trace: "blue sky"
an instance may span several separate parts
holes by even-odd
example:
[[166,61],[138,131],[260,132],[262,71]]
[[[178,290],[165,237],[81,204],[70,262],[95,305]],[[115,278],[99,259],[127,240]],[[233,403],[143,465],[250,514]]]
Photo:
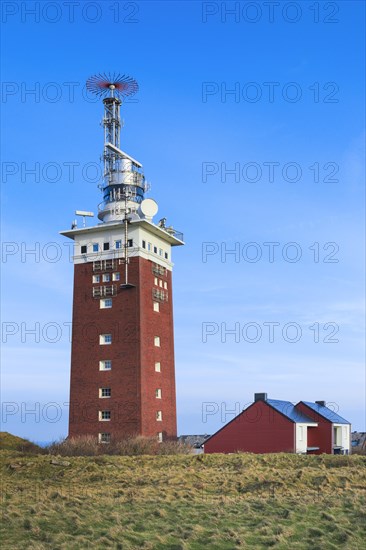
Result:
[[[69,329],[72,301],[72,265],[67,244],[57,232],[69,228],[75,209],[96,210],[100,198],[95,175],[102,148],[102,105],[83,94],[86,78],[100,71],[119,71],[137,78],[141,89],[135,101],[124,104],[121,147],[143,163],[146,177],[153,184],[149,195],[159,203],[159,213],[184,234],[186,246],[174,251],[174,298],[177,391],[179,433],[211,433],[253,399],[253,392],[267,391],[270,397],[289,401],[325,399],[358,429],[364,429],[364,221],[364,2],[295,2],[290,9],[284,1],[271,14],[265,2],[207,2],[75,2],[73,19],[63,2],[52,3],[28,2],[36,14],[25,12],[24,2],[3,2],[2,106],[3,162],[2,185],[2,342],[2,395],[8,415],[3,416],[3,429],[36,440],[50,440],[66,435],[70,352]],[[37,335],[25,332],[35,326]]]

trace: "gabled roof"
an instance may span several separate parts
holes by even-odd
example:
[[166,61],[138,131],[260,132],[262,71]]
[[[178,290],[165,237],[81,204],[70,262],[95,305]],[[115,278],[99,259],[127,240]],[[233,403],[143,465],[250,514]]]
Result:
[[314,420],[310,418],[300,411],[295,408],[294,404],[288,401],[269,399],[264,402],[270,405],[270,406],[293,422],[297,423],[318,424]]
[[307,406],[315,412],[319,414],[319,415],[333,423],[340,424],[350,424],[349,422],[339,415],[334,411],[325,406],[318,404],[320,403],[315,403],[303,401],[299,402]]

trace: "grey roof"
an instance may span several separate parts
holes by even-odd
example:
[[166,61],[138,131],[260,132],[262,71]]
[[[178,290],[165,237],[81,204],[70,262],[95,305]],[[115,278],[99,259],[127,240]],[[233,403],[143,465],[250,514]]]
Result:
[[350,424],[349,422],[339,415],[334,411],[325,406],[315,403],[303,401],[302,402],[314,411],[324,418],[328,420],[333,423],[344,424]]
[[288,401],[269,399],[268,398],[266,402],[276,410],[281,413],[292,421],[298,423],[316,424],[316,422],[307,416],[297,409],[295,408],[294,404]]

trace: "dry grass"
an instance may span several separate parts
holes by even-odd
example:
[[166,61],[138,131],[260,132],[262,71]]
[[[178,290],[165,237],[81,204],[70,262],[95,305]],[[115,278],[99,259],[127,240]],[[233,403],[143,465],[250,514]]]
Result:
[[355,550],[363,548],[365,519],[365,458],[358,456],[300,456],[288,454],[264,455],[241,454],[227,455],[147,456],[105,456],[59,458],[57,466],[50,463],[55,457],[44,455],[34,456],[4,450],[1,454],[1,470],[3,481],[3,518],[2,549],[62,550],[96,548],[131,549],[135,548],[181,550],[255,548],[327,550],[343,548]]
[[156,438],[149,438],[140,436],[128,438],[107,444],[99,444],[96,438],[91,436],[81,436],[76,438],[66,439],[52,444],[45,449],[52,455],[69,456],[88,456],[111,455],[129,456],[150,455],[162,455],[189,454],[192,452],[192,448],[182,443],[174,441],[167,441],[159,443]]

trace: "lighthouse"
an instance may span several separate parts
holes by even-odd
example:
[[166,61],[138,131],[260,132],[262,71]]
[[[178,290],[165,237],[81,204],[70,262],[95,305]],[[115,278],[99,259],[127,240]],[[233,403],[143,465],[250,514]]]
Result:
[[74,222],[71,229],[60,233],[74,241],[74,280],[71,359],[69,438],[87,435],[95,436],[101,444],[136,435],[155,437],[160,441],[175,438],[177,434],[172,291],[172,249],[183,244],[183,235],[166,222],[166,218],[157,219],[158,205],[153,199],[144,197],[148,189],[141,163],[121,149],[120,136],[121,126],[120,109],[124,98],[137,92],[138,86],[135,80],[126,76],[99,74],[87,80],[87,89],[103,99],[104,111],[102,125],[104,129],[103,180],[100,186],[103,198],[98,206],[98,223],[87,227],[85,220],[92,212],[76,211],[83,219],[82,228]]

